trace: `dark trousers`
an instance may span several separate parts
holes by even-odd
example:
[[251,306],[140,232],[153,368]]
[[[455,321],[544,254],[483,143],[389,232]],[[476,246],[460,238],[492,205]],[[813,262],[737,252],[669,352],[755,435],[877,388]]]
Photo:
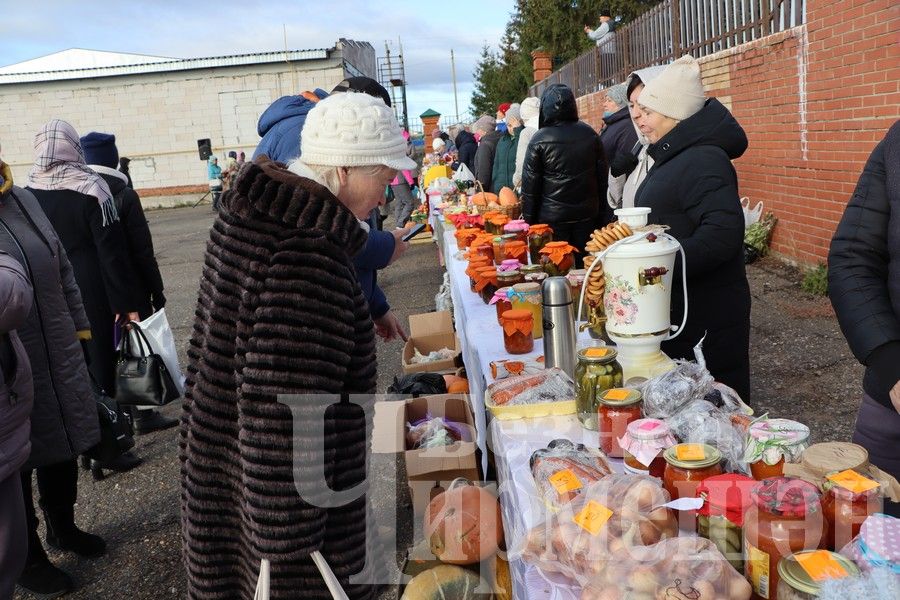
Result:
[[547,223],[553,229],[553,239],[557,241],[566,241],[571,245],[578,249],[576,264],[576,268],[582,268],[583,265],[580,259],[584,257],[584,249],[586,244],[595,228],[596,219],[584,219],[586,220],[555,223]]
[[[74,506],[77,496],[77,485],[78,473],[76,461],[72,460],[36,468],[37,487],[40,495],[39,504],[46,518],[52,522],[57,529],[65,530],[74,523]],[[28,565],[46,556],[40,539],[37,532],[38,522],[34,502],[32,486],[32,470],[22,471],[21,477],[29,544],[28,551]]]
[[14,473],[0,482],[0,600],[6,600],[12,598],[16,582],[26,564],[26,557],[23,549],[27,542],[26,519],[21,488],[21,481],[18,473]]

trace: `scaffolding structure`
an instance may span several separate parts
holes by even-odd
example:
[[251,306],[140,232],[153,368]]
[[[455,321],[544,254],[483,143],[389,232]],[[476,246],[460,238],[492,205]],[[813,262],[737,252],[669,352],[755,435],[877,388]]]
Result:
[[377,59],[377,71],[379,83],[387,90],[391,98],[391,104],[398,122],[408,131],[410,127],[407,106],[406,82],[402,45],[398,39],[398,52],[392,52],[389,43],[385,41],[385,55]]

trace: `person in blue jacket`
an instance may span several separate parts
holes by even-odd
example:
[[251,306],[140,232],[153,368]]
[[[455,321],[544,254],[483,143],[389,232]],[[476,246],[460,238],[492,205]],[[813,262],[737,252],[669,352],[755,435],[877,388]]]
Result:
[[[408,336],[397,318],[391,310],[384,293],[377,283],[377,271],[386,267],[399,258],[410,245],[401,239],[409,229],[397,229],[392,232],[381,231],[378,227],[378,211],[374,210],[368,221],[360,223],[370,232],[365,246],[354,258],[354,265],[359,283],[367,300],[377,335],[386,341],[397,339],[406,340]],[[319,88],[313,92],[305,92],[298,96],[286,96],[277,100],[262,114],[258,123],[258,132],[263,138],[253,154],[253,159],[261,155],[267,155],[270,159],[287,164],[300,157],[300,141],[306,116],[319,100],[330,95]],[[361,92],[382,99],[387,106],[391,106],[390,96],[384,88],[373,79],[365,77],[351,77],[338,84],[330,93],[351,92]]]

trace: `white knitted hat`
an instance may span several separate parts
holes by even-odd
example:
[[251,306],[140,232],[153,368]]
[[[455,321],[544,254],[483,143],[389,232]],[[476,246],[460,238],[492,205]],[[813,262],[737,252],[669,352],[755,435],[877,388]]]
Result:
[[540,106],[540,99],[536,97],[528,97],[521,102],[520,109],[520,116],[526,126],[536,128],[538,127],[538,122]]
[[382,100],[364,93],[348,92],[334,94],[318,102],[308,114],[302,131],[301,148],[301,159],[305,164],[344,167],[382,165],[399,170],[412,170],[417,164],[407,156],[407,144],[402,135],[402,131],[392,111]]
[[685,55],[670,64],[654,79],[646,83],[638,98],[639,104],[661,114],[677,120],[684,120],[695,114],[704,106],[706,99],[702,84],[699,64],[691,55]]
[[432,147],[433,151],[438,152],[443,152],[446,146],[446,145],[442,138],[437,137],[432,140]]

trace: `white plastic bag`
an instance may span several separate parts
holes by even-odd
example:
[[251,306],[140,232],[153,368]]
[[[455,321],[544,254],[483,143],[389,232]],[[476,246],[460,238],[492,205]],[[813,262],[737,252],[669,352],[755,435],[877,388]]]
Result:
[[[150,350],[161,357],[166,367],[171,375],[180,395],[184,394],[185,377],[180,367],[174,338],[163,307],[145,320],[140,321],[140,328],[146,336],[151,346]],[[142,342],[134,331],[129,333],[134,348],[139,348]]]
[[253,600],[270,600],[270,561],[266,559],[262,559],[261,562],[260,571],[256,588]]
[[475,182],[475,177],[469,169],[464,163],[460,163],[460,164],[453,176],[453,180],[461,182]]
[[755,223],[758,222],[763,211],[763,202],[759,201],[753,208],[750,208],[750,201],[748,197],[744,197],[740,200],[744,216],[745,230]]

